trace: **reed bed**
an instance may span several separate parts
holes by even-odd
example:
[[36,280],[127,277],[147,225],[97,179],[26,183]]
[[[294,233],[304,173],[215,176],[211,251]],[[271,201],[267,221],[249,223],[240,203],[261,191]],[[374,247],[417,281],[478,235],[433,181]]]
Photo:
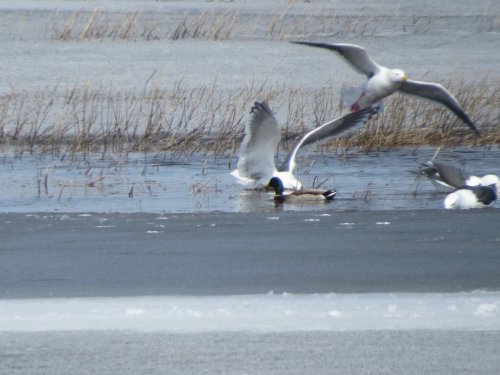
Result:
[[[292,1],[281,13],[244,15],[230,8],[200,12],[190,11],[182,14],[163,12],[146,12],[141,9],[122,13],[104,12],[97,7],[94,11],[54,12],[47,22],[46,29],[47,37],[55,40],[66,41],[91,40],[114,40],[139,41],[194,39],[210,40],[247,39],[288,40],[294,38],[337,37],[356,37],[382,35],[387,32],[396,33],[423,34],[442,28],[442,23],[455,22],[460,29],[462,20],[428,16],[415,17],[397,13],[368,15],[358,14],[351,15],[337,14],[331,9],[326,11],[320,7],[309,6],[298,12],[295,8],[296,3]],[[494,15],[485,15],[480,17],[471,16],[472,21],[467,23],[477,32],[492,31],[497,29],[498,21]]]
[[[219,155],[231,155],[236,151],[243,137],[249,111],[254,101],[264,100],[270,103],[282,128],[282,149],[289,149],[301,134],[343,113],[341,99],[328,82],[320,90],[292,89],[275,84],[253,85],[229,92],[220,89],[216,82],[205,88],[187,89],[181,81],[169,89],[154,86],[115,92],[108,88],[76,87],[53,87],[30,93],[13,91],[0,99],[0,146],[12,146],[20,153],[27,152],[38,155],[51,155],[62,158],[77,154],[100,153],[103,157],[108,153],[163,151],[180,154],[201,153]],[[500,90],[497,85],[456,83],[451,82],[447,84],[467,110],[482,132],[482,136],[478,138],[449,111],[436,104],[401,95],[394,95],[386,101],[385,111],[374,118],[361,130],[347,137],[340,137],[318,147],[327,151],[355,148],[363,150],[376,150],[395,147],[427,145],[444,146],[500,144]]]
[[211,11],[206,11],[200,14],[171,15],[162,13],[155,14],[145,13],[140,9],[133,12],[119,13],[105,13],[98,8],[91,12],[78,11],[70,13],[64,13],[54,12],[47,27],[49,38],[62,41],[95,40],[114,40],[137,41],[195,39],[214,40],[226,40],[233,36],[240,22],[237,13],[229,11],[218,13]]

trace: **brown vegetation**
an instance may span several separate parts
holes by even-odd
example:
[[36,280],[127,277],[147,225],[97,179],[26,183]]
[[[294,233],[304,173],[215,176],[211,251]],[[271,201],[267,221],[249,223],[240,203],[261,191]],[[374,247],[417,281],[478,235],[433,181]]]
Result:
[[[13,91],[0,99],[0,145],[16,146],[19,152],[29,152],[40,155],[49,154],[62,157],[76,153],[98,152],[104,155],[108,152],[121,153],[160,150],[176,153],[213,153],[217,155],[234,153],[243,137],[245,125],[251,105],[257,100],[267,100],[275,112],[282,129],[282,149],[288,149],[302,133],[342,114],[341,100],[328,83],[321,90],[291,89],[271,84],[260,87],[245,87],[225,95],[218,90],[217,83],[205,88],[186,89],[180,80],[172,89],[153,87],[115,92],[105,88],[73,87],[53,87],[31,93]],[[500,91],[498,86],[476,85],[449,82],[448,85],[476,122],[482,133],[481,137],[475,137],[468,127],[442,106],[402,95],[395,95],[387,100],[385,110],[358,132],[348,137],[339,138],[320,146],[322,150],[357,148],[367,150],[406,146],[430,145],[443,146],[500,144],[499,115]]]
[[[54,12],[46,27],[49,38],[62,41],[77,40],[116,40],[139,41],[193,39],[216,40],[260,38],[276,40],[286,40],[290,38],[341,37],[356,37],[382,34],[388,31],[413,34],[425,34],[435,27],[439,28],[441,22],[450,22],[439,17],[425,16],[418,17],[395,13],[391,15],[342,15],[324,11],[321,7],[309,6],[299,13],[295,9],[293,0],[280,14],[261,14],[247,17],[234,10],[214,10],[199,12],[190,11],[182,14],[163,12],[146,12],[141,9],[130,12],[116,13],[104,12],[97,8],[93,11]],[[482,31],[495,30],[498,21],[493,14],[474,18],[475,27]]]
[[[216,83],[209,87],[190,89],[183,88],[182,80],[171,88],[150,87],[113,92],[105,88],[75,87],[52,87],[29,93],[13,91],[0,99],[0,144],[16,145],[20,151],[62,156],[78,152],[120,152],[162,150],[178,153],[210,152],[216,154],[234,153],[242,139],[249,109],[255,100],[268,100],[282,126],[282,149],[289,149],[300,135],[342,113],[341,99],[328,82],[319,90],[293,89],[270,84],[259,87],[245,87],[237,91],[221,93]],[[426,33],[440,22],[452,22],[429,16],[415,17],[397,13],[390,15],[340,15],[330,12],[326,14],[319,8],[308,6],[300,14],[292,0],[279,14],[240,15],[237,11],[224,9],[186,13],[146,12],[140,9],[133,12],[109,13],[100,11],[54,12],[47,25],[47,36],[60,41],[105,40],[140,41],[194,39],[210,40],[259,39],[289,40],[293,38],[372,36],[387,30],[411,34]],[[482,136],[478,138],[452,113],[439,105],[397,94],[386,100],[386,111],[370,121],[365,128],[351,136],[338,138],[320,146],[324,150],[355,148],[366,150],[394,147],[428,145],[444,146],[500,144],[500,90],[498,84],[483,82],[467,83],[454,81],[443,83],[454,93],[481,130]],[[486,15],[472,23],[484,31],[495,26],[495,16]]]
[[217,13],[209,11],[194,15],[186,14],[180,17],[175,15],[170,16],[163,13],[156,15],[144,14],[142,10],[120,14],[105,13],[98,8],[91,12],[78,11],[67,14],[55,12],[52,16],[50,23],[47,27],[50,31],[49,38],[65,41],[76,40],[103,40],[107,39],[116,40],[137,41],[193,39],[222,40],[229,39],[235,31],[239,18],[235,12],[229,12]]

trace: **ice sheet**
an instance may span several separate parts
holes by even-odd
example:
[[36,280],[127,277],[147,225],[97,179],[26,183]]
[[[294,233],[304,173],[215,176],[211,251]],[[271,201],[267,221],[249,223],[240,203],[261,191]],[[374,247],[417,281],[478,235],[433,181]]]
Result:
[[389,294],[385,293],[363,294],[306,294],[302,295],[280,294],[217,296],[202,297],[196,296],[172,296],[152,297],[51,299],[1,300],[0,305],[0,331],[19,331],[33,332],[40,331],[133,330],[151,332],[157,331],[186,333],[228,331],[280,332],[307,331],[412,330],[426,329],[467,330],[500,330],[500,292],[475,291],[467,293],[403,293]]

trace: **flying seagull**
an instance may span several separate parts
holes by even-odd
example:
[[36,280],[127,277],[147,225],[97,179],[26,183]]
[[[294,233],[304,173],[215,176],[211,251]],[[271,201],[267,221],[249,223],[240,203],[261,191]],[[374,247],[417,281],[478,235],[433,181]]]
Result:
[[364,48],[360,46],[351,44],[332,44],[313,42],[296,41],[292,43],[328,49],[338,53],[358,72],[367,76],[368,79],[363,86],[360,94],[351,106],[353,112],[371,105],[392,94],[397,91],[406,94],[414,95],[438,102],[450,109],[453,113],[470,127],[476,135],[480,134],[478,130],[472,121],[463,109],[457,99],[445,88],[441,84],[410,80],[402,69],[392,69],[379,65],[369,56]]
[[277,121],[266,102],[256,102],[250,112],[251,116],[246,128],[246,133],[241,146],[236,170],[230,172],[242,185],[255,187],[267,185],[272,177],[279,177],[285,189],[301,189],[302,184],[293,174],[296,165],[295,158],[300,148],[350,130],[354,130],[363,125],[375,114],[379,111],[379,107],[371,106],[357,112],[353,112],[328,122],[314,129],[303,136],[297,143],[288,155],[281,168],[277,169],[275,165],[274,158],[280,139],[280,131]]

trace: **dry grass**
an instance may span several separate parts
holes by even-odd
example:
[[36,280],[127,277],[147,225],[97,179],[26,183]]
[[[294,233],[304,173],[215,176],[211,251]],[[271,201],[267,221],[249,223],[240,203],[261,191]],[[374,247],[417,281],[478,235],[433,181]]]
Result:
[[194,39],[211,40],[226,40],[234,38],[241,38],[246,39],[258,37],[275,40],[284,40],[298,36],[314,37],[321,36],[338,37],[373,35],[378,29],[373,17],[343,17],[306,14],[299,18],[288,15],[291,5],[281,14],[269,16],[261,16],[251,25],[245,24],[240,15],[234,11],[217,12],[213,11],[206,11],[200,14],[185,13],[182,17],[165,15],[160,13],[156,15],[146,14],[141,10],[122,14],[104,13],[99,9],[89,12],[79,11],[67,14],[55,12],[52,16],[47,27],[51,39],[66,41],[83,40],[121,40],[138,41]]
[[97,8],[93,12],[87,13],[80,11],[74,12],[68,15],[62,15],[56,11],[52,16],[51,25],[52,34],[51,38],[59,40],[85,40],[98,39],[129,40],[135,38],[137,31],[137,21],[141,12],[140,10],[122,15],[109,14],[103,13]]
[[238,15],[234,12],[229,12],[216,13],[212,11],[207,11],[200,14],[186,14],[180,17],[160,13],[156,15],[146,14],[140,9],[134,12],[122,13],[104,13],[98,8],[91,12],[76,11],[70,14],[54,12],[47,28],[51,39],[66,41],[83,40],[115,40],[138,41],[165,40],[193,39],[216,40],[222,40],[229,39],[236,30],[236,25],[240,24]]
[[[155,87],[115,92],[105,88],[75,87],[54,87],[30,93],[12,92],[0,99],[0,145],[15,146],[18,152],[28,152],[39,155],[54,155],[62,158],[78,153],[127,153],[133,151],[147,152],[159,150],[177,153],[210,153],[221,155],[234,153],[242,139],[251,104],[257,100],[267,100],[275,111],[282,128],[282,149],[288,149],[303,132],[342,114],[341,101],[328,82],[321,90],[291,89],[273,84],[245,87],[230,93],[221,92],[216,83],[209,87],[198,89],[185,89],[181,80],[171,90]],[[472,86],[464,83],[454,84],[450,81],[447,86],[453,91],[483,132],[479,139],[449,111],[438,105],[410,97],[393,95],[386,103],[385,112],[369,122],[363,130],[348,137],[337,139],[321,146],[322,150],[357,148],[367,150],[406,146],[430,145],[443,146],[500,144],[500,130],[498,126],[500,118],[500,88],[485,83]]]
[[225,40],[230,38],[235,32],[236,26],[239,22],[239,16],[234,12],[226,12],[219,14],[212,12],[205,12],[200,15],[194,16],[187,14],[184,17],[171,32],[167,34],[167,38],[172,40],[187,39]]
[[[70,13],[57,11],[52,14],[46,27],[49,38],[62,41],[89,40],[116,40],[139,41],[192,39],[215,40],[240,39],[260,39],[285,40],[301,38],[334,37],[340,38],[382,35],[388,32],[393,33],[424,34],[434,30],[439,30],[443,27],[442,23],[455,22],[458,29],[463,28],[463,22],[457,17],[456,19],[437,16],[407,16],[395,10],[393,14],[337,14],[331,6],[326,10],[320,5],[311,4],[305,8],[295,1],[289,1],[287,6],[277,14],[240,14],[230,7],[201,12],[192,11],[182,14],[163,12],[146,12],[141,9],[122,13],[104,12],[97,8],[93,12],[78,11]],[[492,31],[498,29],[498,19],[492,14],[482,16],[470,16],[469,24],[476,32]]]
[[276,94],[276,87],[247,87],[228,96],[219,95],[216,83],[207,88],[187,90],[180,81],[170,90],[154,87],[138,90],[111,92],[104,88],[75,87],[62,89],[58,87],[27,93],[12,92],[0,99],[0,144],[16,146],[20,152],[29,152],[43,155],[50,154],[64,157],[68,154],[98,152],[104,154],[108,152],[120,153],[134,151],[166,150],[177,153],[211,152],[224,153],[238,142],[243,130],[249,103],[259,99],[271,100]]

